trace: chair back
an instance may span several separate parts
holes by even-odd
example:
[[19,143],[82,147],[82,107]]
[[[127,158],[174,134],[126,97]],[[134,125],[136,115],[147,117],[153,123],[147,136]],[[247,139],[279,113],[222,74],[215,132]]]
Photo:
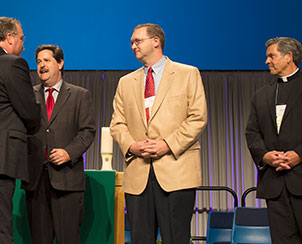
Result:
[[267,208],[257,208],[243,207],[239,207],[235,209],[233,221],[232,240],[233,244],[243,243],[264,244],[270,244],[271,242],[270,231],[268,219]]
[[208,216],[207,227],[207,231],[206,242],[207,244],[224,243],[231,243],[231,235],[232,231],[233,217],[234,213],[232,212],[215,211],[211,211]]

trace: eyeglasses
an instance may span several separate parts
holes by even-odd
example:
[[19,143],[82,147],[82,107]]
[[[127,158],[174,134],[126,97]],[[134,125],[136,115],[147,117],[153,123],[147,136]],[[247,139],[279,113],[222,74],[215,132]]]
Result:
[[[24,44],[25,40],[25,36],[24,35],[20,37],[20,39]],[[14,32],[10,33],[14,36],[18,38],[18,33]]]
[[132,41],[131,40],[130,46],[132,47],[134,43],[136,46],[137,46],[143,42],[144,41],[148,39],[150,39],[155,38],[153,37],[155,36],[141,39],[136,39]]
[[20,36],[21,41],[24,43],[26,38],[24,37],[26,36],[22,36],[21,38]]

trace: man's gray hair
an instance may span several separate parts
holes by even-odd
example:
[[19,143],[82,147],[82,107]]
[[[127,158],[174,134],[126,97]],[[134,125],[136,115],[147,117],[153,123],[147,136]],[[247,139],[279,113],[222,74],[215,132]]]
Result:
[[302,57],[302,48],[301,43],[297,40],[293,38],[285,37],[277,37],[268,40],[265,45],[268,47],[274,44],[279,44],[277,45],[277,49],[283,56],[285,55],[289,52],[291,52],[293,56],[293,60],[297,67],[300,65]]
[[0,17],[0,41],[4,41],[5,40],[8,33],[13,33],[11,34],[17,35],[17,26],[18,24],[21,28],[21,24],[19,20],[13,18],[7,17]]

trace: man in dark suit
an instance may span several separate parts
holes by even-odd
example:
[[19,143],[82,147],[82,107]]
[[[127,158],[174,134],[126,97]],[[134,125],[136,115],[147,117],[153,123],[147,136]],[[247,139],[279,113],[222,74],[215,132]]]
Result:
[[24,37],[20,22],[16,19],[4,17],[0,17],[0,119],[0,213],[0,243],[13,243],[12,212],[12,199],[15,187],[15,179],[20,179],[26,182],[29,180],[27,162],[27,135],[31,135],[39,129],[40,123],[40,106],[36,103],[30,79],[28,65],[26,61],[20,57],[23,47],[23,43]]
[[292,38],[282,37],[268,40],[266,44],[267,48],[266,54],[267,56],[266,63],[269,67],[271,74],[277,76],[276,80],[255,93],[252,103],[251,110],[246,130],[246,136],[248,145],[253,159],[258,169],[257,197],[266,199],[268,210],[272,241],[274,243],[302,244],[302,167],[301,163],[302,149],[302,75],[298,68],[301,61],[302,53],[301,43]]
[[55,237],[57,244],[67,243],[80,244],[80,226],[82,222],[84,209],[84,193],[85,187],[84,164],[82,155],[88,148],[94,139],[96,127],[92,102],[89,92],[85,89],[68,83],[62,80],[62,74],[64,62],[63,51],[59,46],[51,45],[43,45],[38,47],[36,51],[37,71],[41,84],[34,87],[36,98],[41,105],[42,111],[41,127],[38,133],[29,140],[29,163],[30,183],[22,185],[26,191],[28,214],[33,244],[52,243]]

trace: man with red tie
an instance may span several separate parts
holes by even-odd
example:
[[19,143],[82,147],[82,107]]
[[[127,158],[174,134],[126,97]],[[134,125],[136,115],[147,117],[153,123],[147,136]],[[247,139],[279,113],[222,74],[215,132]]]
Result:
[[195,188],[201,185],[201,170],[199,137],[207,123],[207,114],[205,94],[199,70],[191,66],[173,62],[163,54],[165,39],[164,31],[156,24],[143,24],[135,27],[131,40],[131,47],[137,59],[144,63],[143,67],[121,78],[119,82],[114,100],[114,111],[110,127],[112,136],[118,143],[125,158],[125,166],[123,188],[126,194],[126,204],[131,234],[131,241],[135,244],[155,244],[157,232],[159,226],[162,240],[164,244],[180,244],[189,243],[190,235],[190,227],[195,198]]
[[84,164],[82,154],[88,149],[94,138],[96,126],[92,102],[89,92],[85,89],[68,83],[62,80],[62,75],[64,63],[63,51],[59,46],[51,45],[43,45],[38,47],[36,51],[37,71],[41,84],[34,87],[36,99],[41,105],[42,114],[41,127],[38,133],[29,139],[29,169],[30,183],[22,185],[26,191],[27,207],[32,239],[33,244],[53,243],[54,237],[57,244],[64,243],[80,244],[80,228],[83,218],[85,181],[84,172]]

